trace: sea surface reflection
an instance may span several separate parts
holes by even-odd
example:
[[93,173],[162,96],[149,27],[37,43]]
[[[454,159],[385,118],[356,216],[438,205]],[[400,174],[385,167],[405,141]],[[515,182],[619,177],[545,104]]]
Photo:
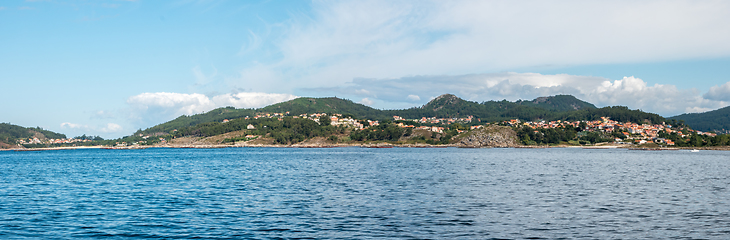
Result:
[[230,148],[220,149],[72,150],[29,152],[0,152],[0,238],[152,238],[259,239],[283,238],[350,239],[374,238],[439,239],[558,239],[648,239],[685,238],[724,239],[730,235],[730,152],[716,151],[645,151],[585,149],[415,149],[403,148],[381,149],[351,148],[316,149],[268,148]]

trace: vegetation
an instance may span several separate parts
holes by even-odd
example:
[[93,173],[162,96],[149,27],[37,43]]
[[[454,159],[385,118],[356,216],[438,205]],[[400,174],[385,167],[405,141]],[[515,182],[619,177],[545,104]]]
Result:
[[[182,128],[174,132],[173,137],[191,136],[206,137],[214,136],[230,132],[246,130],[249,135],[266,136],[273,138],[277,143],[284,144],[291,144],[300,142],[313,137],[325,137],[334,134],[341,134],[346,130],[342,127],[338,127],[327,125],[321,125],[314,121],[300,118],[284,117],[281,121],[275,118],[268,118],[250,119],[240,118],[224,123],[215,122],[211,123],[204,123],[189,127]],[[245,140],[245,138],[233,138],[225,140],[225,142],[231,142]],[[252,125],[255,129],[247,130],[248,125]]]
[[596,109],[583,110],[565,113],[562,117],[553,120],[565,120],[570,121],[587,120],[589,121],[598,120],[602,117],[608,117],[612,120],[622,122],[629,122],[640,123],[655,124],[665,122],[666,119],[654,113],[647,113],[640,110],[631,110],[627,107],[623,106],[613,106]]
[[678,133],[674,132],[670,134],[664,131],[658,133],[659,138],[664,138],[669,139],[675,142],[675,146],[680,147],[701,147],[724,146],[730,146],[730,135],[726,134],[719,134],[716,136],[712,136],[693,134],[688,138],[682,138]]
[[569,95],[562,95],[539,98],[532,101],[524,101],[510,102],[505,100],[499,101],[491,101],[480,103],[467,101],[450,94],[440,96],[421,107],[397,110],[380,110],[347,100],[334,97],[328,98],[299,98],[258,109],[236,109],[231,107],[215,109],[207,113],[190,116],[182,116],[177,119],[140,131],[145,134],[165,133],[172,134],[172,130],[195,126],[202,123],[208,123],[221,122],[225,119],[234,119],[266,113],[284,113],[289,112],[289,116],[317,113],[336,113],[361,119],[380,120],[388,120],[395,116],[400,116],[407,119],[419,119],[423,117],[451,118],[473,116],[475,120],[467,125],[472,125],[507,120],[516,118],[527,121],[540,120],[572,120],[577,119],[594,120],[606,115],[615,120],[639,122],[660,122],[664,120],[661,116],[623,107],[609,107],[597,109],[592,105]]
[[596,109],[595,105],[582,101],[578,99],[571,95],[558,95],[550,97],[539,97],[534,100],[530,101],[524,101],[520,100],[515,103],[526,106],[530,106],[542,108],[547,110],[561,112],[577,110],[590,109]]
[[139,131],[138,133],[148,134],[163,133],[172,133],[175,129],[179,129],[193,126],[204,123],[221,122],[225,119],[232,119],[243,118],[247,116],[254,116],[256,112],[254,109],[236,109],[233,107],[226,107],[212,110],[206,113],[189,116],[184,115],[165,123],[154,126],[143,131]]
[[388,116],[384,114],[381,110],[376,109],[344,99],[333,97],[327,98],[299,98],[285,102],[274,104],[257,110],[258,112],[271,113],[281,113],[288,112],[292,115],[319,113],[324,113],[333,114],[331,113],[347,114],[368,119],[384,119],[392,117],[392,115]]
[[[97,136],[79,136],[74,139],[94,141],[90,143],[74,143],[74,145],[127,145],[134,144],[149,145],[183,136],[209,137],[237,131],[243,133],[222,142],[246,141],[254,138],[265,137],[279,144],[292,144],[316,137],[323,137],[330,142],[369,141],[381,141],[394,142],[399,141],[438,144],[450,143],[459,130],[468,130],[470,125],[480,125],[486,122],[499,122],[511,119],[519,119],[523,121],[555,120],[572,121],[586,120],[591,121],[606,117],[616,121],[654,124],[666,122],[675,127],[684,127],[685,120],[702,130],[728,131],[723,122],[730,122],[730,107],[701,114],[686,114],[667,119],[655,114],[618,106],[600,108],[569,95],[543,97],[530,101],[491,101],[479,103],[465,100],[450,94],[445,94],[420,107],[398,110],[380,110],[339,98],[300,98],[258,109],[237,109],[230,107],[216,109],[206,113],[189,116],[181,116],[171,121],[143,130],[138,130],[135,134],[119,139],[105,140]],[[611,133],[584,131],[585,126],[576,128],[568,127],[537,129],[522,127],[514,128],[520,141],[525,145],[566,144],[593,144],[626,137],[618,131]],[[40,136],[47,138],[67,138],[63,135],[38,128],[26,128],[4,123],[0,127],[0,142],[6,143],[4,147],[14,144],[19,139]],[[727,135],[709,136],[684,132],[691,137],[686,139],[675,133],[660,132],[660,137],[674,141],[676,146],[685,147],[719,146],[730,145],[730,140]],[[416,126],[431,126],[435,124],[404,120],[391,122],[392,116],[399,116],[406,119],[437,118],[462,118],[473,116],[472,121],[438,126],[447,126],[443,133],[397,127],[395,123]],[[382,124],[361,130],[330,126],[330,116],[335,113],[361,120],[367,126],[367,120],[379,120]],[[315,121],[291,116],[313,113],[329,113]],[[255,116],[276,113],[289,113],[284,116],[253,118]],[[44,147],[56,145],[34,144],[25,147]],[[709,117],[720,121],[700,121]]]
[[682,121],[694,129],[708,132],[712,131],[726,134],[730,133],[730,107],[727,107],[703,113],[696,113],[684,114],[672,117],[670,118]]
[[6,145],[15,145],[18,139],[24,139],[36,137],[43,138],[61,139],[67,137],[63,134],[57,133],[51,131],[45,130],[39,127],[32,128],[28,128],[15,125],[8,123],[0,123],[0,143],[4,143]]
[[373,126],[359,131],[354,131],[350,133],[350,139],[357,141],[397,141],[405,134],[405,129],[397,126],[393,124],[385,123],[387,124],[381,124],[377,126]]

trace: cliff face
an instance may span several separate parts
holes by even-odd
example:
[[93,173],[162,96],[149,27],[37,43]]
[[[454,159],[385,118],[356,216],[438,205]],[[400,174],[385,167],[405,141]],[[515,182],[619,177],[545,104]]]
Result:
[[518,139],[515,131],[513,131],[510,127],[502,126],[491,126],[472,131],[461,137],[456,144],[458,147],[515,147],[519,146]]

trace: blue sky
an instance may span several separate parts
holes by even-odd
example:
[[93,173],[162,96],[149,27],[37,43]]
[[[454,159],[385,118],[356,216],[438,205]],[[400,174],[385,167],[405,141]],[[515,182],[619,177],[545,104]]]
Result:
[[712,110],[730,105],[730,1],[621,1],[599,2],[574,1],[207,1],[35,0],[31,1],[1,1],[0,8],[0,121],[26,126],[38,126],[72,136],[87,134],[111,138],[123,136],[182,115],[196,114],[220,107],[256,108],[302,96],[322,97],[338,96],[378,108],[404,108],[418,106],[443,93],[451,93],[472,101],[532,99],[542,96],[568,93],[599,106],[622,105],[667,116]]

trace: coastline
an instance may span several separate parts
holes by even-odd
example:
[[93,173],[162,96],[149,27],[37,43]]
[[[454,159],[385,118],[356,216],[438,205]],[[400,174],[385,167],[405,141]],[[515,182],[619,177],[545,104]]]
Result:
[[[0,151],[15,151],[19,152],[34,151],[74,150],[93,149],[120,150],[129,150],[155,148],[203,149],[226,148],[333,148],[350,147],[373,148],[505,148],[503,147],[485,146],[479,147],[467,146],[455,144],[434,145],[426,144],[402,144],[380,143],[365,143],[349,144],[345,143],[327,144],[293,144],[289,145],[275,144],[253,144],[239,143],[237,144],[163,144],[140,146],[119,147],[99,146],[56,147],[46,148],[22,148],[0,149]],[[506,148],[536,149],[557,148],[601,149],[623,149],[634,150],[657,151],[697,150],[730,151],[730,146],[692,147],[677,147],[663,148],[621,145],[574,146],[572,145],[556,145],[552,146],[546,145],[520,145]]]
[[105,148],[102,146],[78,146],[74,147],[58,147],[38,148],[18,148],[4,149],[0,149],[0,151],[42,151],[63,150],[71,150],[92,149],[98,149]]

